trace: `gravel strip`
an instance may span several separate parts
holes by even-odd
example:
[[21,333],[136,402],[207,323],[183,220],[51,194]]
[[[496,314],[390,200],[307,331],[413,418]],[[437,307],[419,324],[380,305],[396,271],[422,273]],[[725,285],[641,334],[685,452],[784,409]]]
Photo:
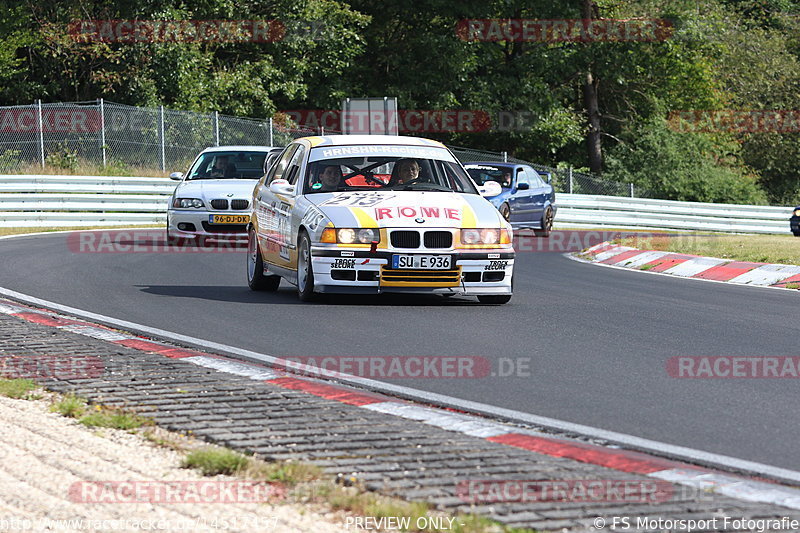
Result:
[[[224,476],[204,478],[192,470],[180,468],[181,453],[153,445],[142,436],[119,430],[87,428],[73,420],[48,411],[48,402],[43,400],[29,401],[0,397],[0,425],[3,429],[3,443],[0,449],[0,528],[28,531],[134,531],[141,530],[250,532],[254,531],[331,532],[345,531],[335,515],[324,515],[299,505],[263,503],[181,503],[150,501],[141,503],[109,502],[81,503],[80,493],[69,493],[74,484],[86,482],[130,481],[139,483],[139,487],[167,487],[166,482],[209,482],[216,486],[236,479]],[[82,494],[110,494],[87,492]],[[24,527],[13,528],[15,523]]]

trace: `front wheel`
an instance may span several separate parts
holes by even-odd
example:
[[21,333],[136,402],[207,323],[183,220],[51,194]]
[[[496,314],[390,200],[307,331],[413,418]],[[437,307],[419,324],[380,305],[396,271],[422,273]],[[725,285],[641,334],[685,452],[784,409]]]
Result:
[[538,237],[549,237],[552,230],[553,223],[554,219],[554,214],[552,208],[548,206],[545,211],[542,217],[541,224],[541,229],[534,229],[534,234]]
[[512,296],[513,295],[485,295],[477,297],[480,303],[485,304],[505,304],[509,302]]
[[510,221],[510,209],[507,203],[503,203],[500,207],[499,211],[501,215],[506,221]]
[[297,279],[298,295],[300,300],[305,302],[313,300],[315,296],[314,291],[314,280],[311,253],[310,239],[304,231],[300,237],[298,248],[297,273]]
[[280,276],[266,276],[263,272],[263,263],[257,238],[254,229],[250,228],[248,232],[247,274],[248,285],[251,290],[256,291],[266,291],[273,292],[277,291],[280,284]]

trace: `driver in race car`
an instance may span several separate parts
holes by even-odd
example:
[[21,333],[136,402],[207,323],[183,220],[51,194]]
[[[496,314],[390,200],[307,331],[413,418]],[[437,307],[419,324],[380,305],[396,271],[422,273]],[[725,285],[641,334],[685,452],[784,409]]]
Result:
[[395,164],[389,184],[390,186],[404,184],[410,182],[419,178],[420,166],[418,162],[414,159],[400,159]]
[[330,192],[335,191],[340,187],[342,175],[340,167],[337,165],[329,165],[324,168],[319,177],[322,186],[320,190],[324,192]]

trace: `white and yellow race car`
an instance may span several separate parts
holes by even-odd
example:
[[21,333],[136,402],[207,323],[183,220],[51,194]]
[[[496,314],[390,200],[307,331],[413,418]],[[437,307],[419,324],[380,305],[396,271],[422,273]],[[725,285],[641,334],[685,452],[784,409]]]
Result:
[[248,231],[247,277],[250,289],[276,291],[282,278],[296,285],[301,300],[308,301],[317,293],[417,293],[477,296],[482,303],[502,304],[511,300],[514,257],[511,226],[483,196],[498,195],[499,184],[491,182],[479,190],[455,156],[440,142],[413,137],[348,135],[297,138],[279,155],[253,191],[253,208]]

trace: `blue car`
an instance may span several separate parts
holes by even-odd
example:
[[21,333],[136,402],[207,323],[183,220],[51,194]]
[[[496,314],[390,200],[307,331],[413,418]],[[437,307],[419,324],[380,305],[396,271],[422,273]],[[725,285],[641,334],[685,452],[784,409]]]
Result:
[[512,163],[486,162],[471,162],[464,166],[475,182],[480,186],[491,180],[501,184],[502,192],[496,196],[486,197],[512,225],[514,229],[533,228],[536,236],[549,237],[557,209],[554,190],[550,182],[550,174],[538,172],[530,166]]

